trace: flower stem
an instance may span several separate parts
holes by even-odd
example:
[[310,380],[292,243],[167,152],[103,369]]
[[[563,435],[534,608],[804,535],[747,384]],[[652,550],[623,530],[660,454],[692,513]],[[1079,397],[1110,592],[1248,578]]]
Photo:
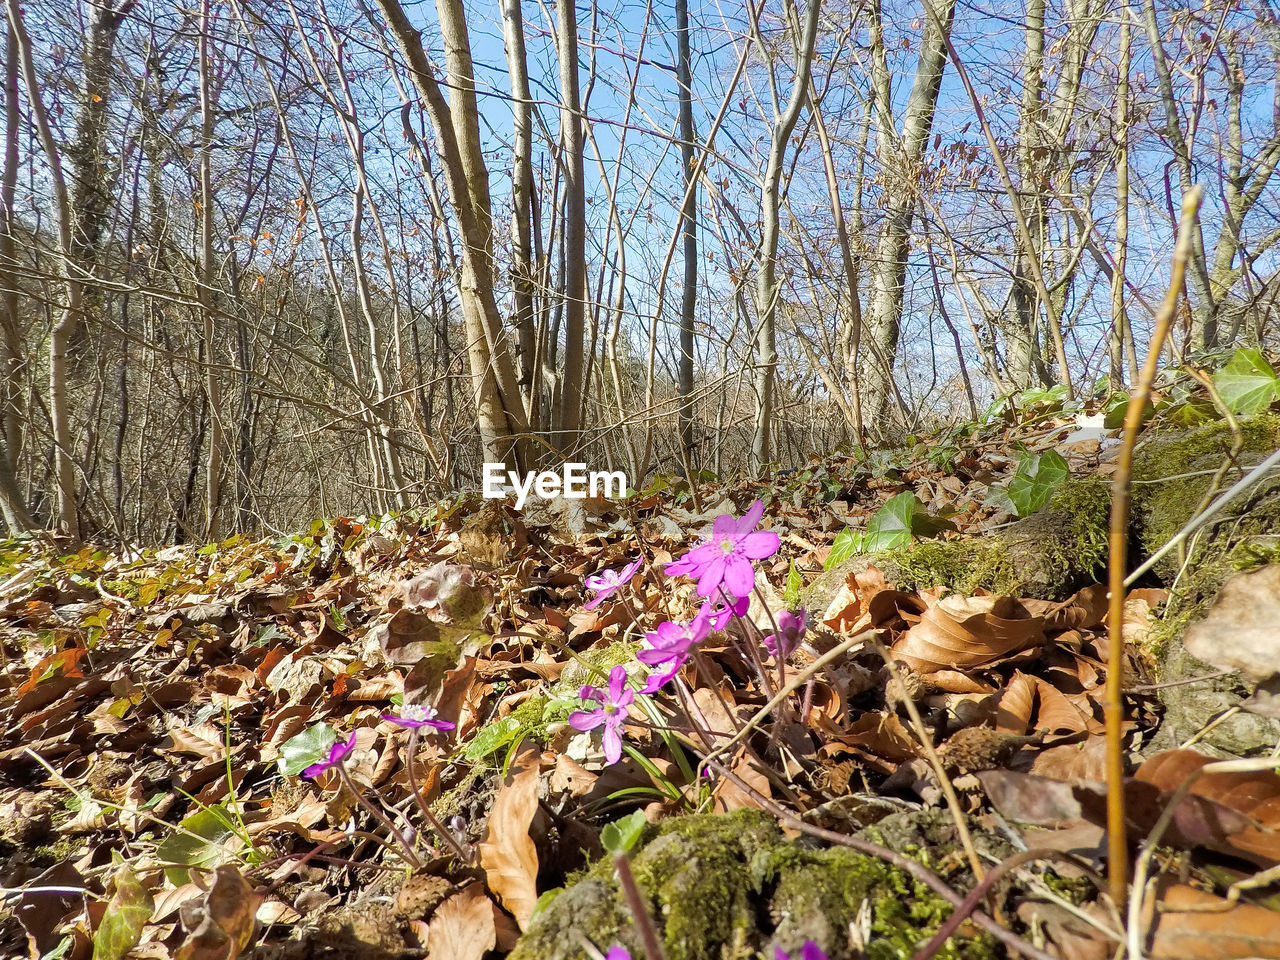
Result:
[[435,817],[422,797],[417,784],[415,759],[419,732],[417,728],[411,728],[406,763],[411,792],[419,809],[432,828],[448,845],[462,863],[470,863],[472,858],[450,831]]
[[340,761],[335,765],[340,778],[351,792],[359,804],[363,807],[385,827],[400,845],[402,854],[407,861],[416,869],[422,865],[413,848],[401,831],[362,794],[346,770],[344,762]]
[[665,960],[654,923],[645,905],[630,869],[628,858],[625,854],[619,854],[615,859],[619,880],[635,923],[648,960]]

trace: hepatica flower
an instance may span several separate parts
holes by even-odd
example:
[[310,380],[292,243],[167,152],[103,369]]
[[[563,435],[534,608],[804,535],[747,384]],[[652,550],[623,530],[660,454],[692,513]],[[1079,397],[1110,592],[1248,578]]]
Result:
[[738,598],[748,597],[754,587],[754,571],[751,561],[769,558],[779,549],[780,541],[776,532],[755,530],[764,513],[764,502],[757,499],[743,517],[736,518],[726,513],[715,518],[711,540],[692,550],[679,560],[665,566],[665,572],[672,575],[686,575],[698,579],[697,594],[711,598],[719,587]]
[[325,772],[341,764],[345,757],[351,753],[356,744],[356,736],[354,732],[346,742],[338,741],[330,747],[328,758],[306,767],[302,772],[305,778],[315,779]]
[[802,608],[796,614],[786,609],[776,616],[777,633],[768,635],[763,638],[764,645],[771,655],[786,657],[798,647],[806,631],[806,611]]
[[621,664],[611,669],[607,690],[601,690],[590,685],[584,685],[579,692],[582,700],[596,700],[602,705],[591,711],[577,711],[569,715],[568,721],[571,726],[580,731],[589,731],[604,725],[603,744],[605,756],[609,763],[617,763],[621,756],[621,730],[623,722],[628,715],[628,707],[633,703],[635,692],[626,686],[627,678],[626,668]]
[[430,706],[413,704],[405,705],[399,715],[387,714],[382,715],[384,719],[412,730],[419,730],[423,728],[431,728],[442,731],[455,729],[455,723],[435,719],[436,711]]
[[687,660],[687,655],[681,655],[668,662],[666,667],[651,674],[647,677],[646,682],[639,692],[646,695],[657,693],[660,689],[673,679]]
[[640,650],[636,656],[641,662],[651,666],[658,665],[668,661],[685,659],[691,647],[705,638],[710,630],[710,623],[707,617],[700,613],[693,621],[683,624],[668,621],[659,624],[655,631],[646,633],[644,640],[651,648]]
[[584,609],[593,609],[624,585],[628,583],[642,565],[645,557],[641,556],[620,570],[604,570],[596,574],[588,576],[584,579],[584,583],[587,588],[597,592],[595,596],[584,605]]
[[616,945],[611,947],[605,956],[605,960],[632,960],[631,954],[624,948]]

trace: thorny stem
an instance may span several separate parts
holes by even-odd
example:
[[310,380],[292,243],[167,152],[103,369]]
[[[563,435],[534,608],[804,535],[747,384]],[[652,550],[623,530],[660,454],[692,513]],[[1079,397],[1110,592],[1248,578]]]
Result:
[[[924,865],[890,849],[869,841],[812,825],[790,813],[718,762],[707,759],[707,763],[749,795],[765,810],[787,826],[831,843],[848,847],[856,851],[882,860],[919,880],[954,907],[959,907],[964,899]],[[1039,949],[1003,926],[981,911],[974,910],[971,916],[974,923],[1012,949],[1033,960],[1056,960],[1051,955]]]
[[359,804],[363,807],[385,827],[400,845],[402,854],[407,861],[416,869],[422,866],[421,862],[414,851],[412,846],[403,834],[391,821],[369,801],[357,787],[345,768],[344,762],[340,760],[335,767],[343,783],[351,792]]
[[1197,185],[1185,194],[1172,263],[1170,285],[1156,319],[1144,365],[1132,390],[1124,422],[1122,440],[1113,475],[1109,541],[1109,605],[1108,614],[1109,644],[1104,706],[1105,719],[1109,890],[1113,901],[1122,914],[1127,899],[1128,857],[1124,794],[1123,701],[1124,629],[1124,600],[1131,475],[1134,450],[1142,422],[1142,415],[1158,370],[1162,348],[1176,314],[1203,189]]
[[665,960],[653,921],[646,907],[631,870],[626,853],[616,856],[615,865],[621,886],[633,917],[648,960]]
[[417,785],[416,770],[416,751],[419,735],[418,728],[410,728],[406,768],[411,792],[420,811],[433,829],[449,846],[462,863],[471,863],[472,857],[462,846],[454,835],[436,818],[423,798]]

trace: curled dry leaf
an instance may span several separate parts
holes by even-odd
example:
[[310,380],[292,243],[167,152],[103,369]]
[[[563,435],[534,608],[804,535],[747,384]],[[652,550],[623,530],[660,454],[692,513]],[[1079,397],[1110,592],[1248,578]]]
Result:
[[540,755],[536,749],[522,751],[512,764],[511,771],[498,791],[490,814],[486,839],[480,844],[480,858],[489,886],[523,929],[531,916],[538,897],[536,885],[538,858],[535,844],[529,834],[529,829],[538,806],[538,784],[540,768]]
[[921,672],[978,667],[1040,645],[1044,642],[1044,618],[1029,615],[1021,604],[1009,597],[968,597],[952,595],[933,603],[921,616],[920,621],[902,634],[892,647],[894,657],[905,662],[911,669]]
[[234,960],[247,946],[253,935],[259,899],[234,865],[224,864],[216,868],[212,883],[204,895],[187,901],[178,910],[186,937],[176,955],[177,960]]
[[428,960],[482,960],[485,953],[495,947],[497,939],[493,904],[479,883],[472,883],[448,899],[435,910],[428,927],[427,942]]

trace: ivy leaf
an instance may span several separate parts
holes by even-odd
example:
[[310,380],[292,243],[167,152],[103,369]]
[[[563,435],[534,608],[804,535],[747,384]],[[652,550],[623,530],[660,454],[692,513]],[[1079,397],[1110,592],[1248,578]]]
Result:
[[1069,467],[1060,454],[1052,450],[1044,453],[1027,455],[1022,458],[1017,470],[1008,487],[1007,493],[1018,517],[1026,517],[1038,511],[1044,506],[1054,489],[1069,477]]
[[283,743],[280,749],[279,763],[282,774],[286,776],[296,776],[309,766],[328,759],[329,750],[338,740],[338,734],[325,723],[317,723]]
[[1272,367],[1257,349],[1241,347],[1235,351],[1230,361],[1213,376],[1214,383],[1224,403],[1232,413],[1248,415],[1265,411],[1280,394],[1280,384]]
[[154,906],[153,898],[130,867],[126,864],[122,864],[115,876],[115,891],[103,914],[101,922],[93,938],[93,960],[122,960],[139,941],[144,927],[151,916]]
[[629,853],[638,841],[647,822],[643,810],[638,810],[604,826],[600,836],[601,842],[605,849],[616,856]]
[[838,534],[833,543],[832,548],[823,564],[824,570],[830,570],[862,549],[864,540],[863,532],[847,527]]
[[931,516],[921,501],[910,491],[904,491],[889,500],[872,518],[868,525],[862,547],[868,552],[898,549],[909,544],[913,536],[929,536],[943,529],[954,529],[954,525],[945,519]]

